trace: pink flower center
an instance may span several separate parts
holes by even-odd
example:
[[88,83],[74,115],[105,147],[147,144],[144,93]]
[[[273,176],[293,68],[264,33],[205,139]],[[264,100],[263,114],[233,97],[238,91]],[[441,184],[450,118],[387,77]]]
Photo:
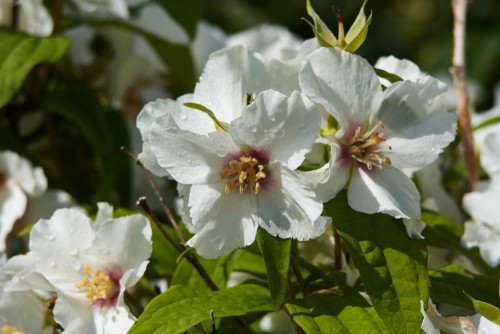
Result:
[[228,194],[237,188],[241,195],[245,194],[248,190],[254,194],[258,194],[263,184],[267,184],[269,180],[269,171],[267,167],[268,159],[267,154],[264,152],[255,150],[250,152],[249,154],[242,153],[232,154],[228,157],[228,161],[226,165],[224,165],[220,172],[221,179],[226,179],[225,193]]
[[121,278],[121,274],[118,270],[106,271],[102,271],[99,269],[93,269],[89,266],[85,265],[82,269],[85,276],[83,280],[75,285],[76,288],[81,289],[85,291],[85,296],[93,305],[100,306],[115,306],[120,290],[119,278]]

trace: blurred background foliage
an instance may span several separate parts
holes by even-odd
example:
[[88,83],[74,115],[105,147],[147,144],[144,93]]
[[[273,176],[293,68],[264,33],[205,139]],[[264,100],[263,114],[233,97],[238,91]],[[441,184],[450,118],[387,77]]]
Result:
[[[81,204],[104,200],[123,207],[130,207],[140,193],[133,191],[136,180],[134,166],[128,157],[119,149],[122,145],[138,153],[141,147],[131,141],[131,137],[137,138],[137,131],[134,126],[135,117],[147,100],[136,96],[133,85],[123,96],[127,106],[113,104],[109,96],[109,83],[113,81],[120,85],[120,71],[126,71],[123,67],[114,67],[115,74],[109,75],[111,63],[124,52],[115,48],[120,35],[109,33],[112,29],[131,32],[143,36],[171,71],[158,81],[169,94],[163,97],[175,97],[191,90],[197,79],[188,46],[176,44],[130,26],[127,21],[74,19],[63,18],[60,31],[83,24],[96,28],[97,32],[89,45],[96,59],[84,67],[75,66],[67,55],[55,65],[40,64],[32,70],[18,93],[0,111],[0,149],[11,149],[27,157],[35,164],[43,167],[48,178],[50,187],[65,189]],[[373,10],[373,17],[366,42],[357,52],[372,64],[381,56],[391,55],[412,60],[425,71],[443,77],[449,76],[448,69],[451,64],[452,42],[452,24],[451,3],[447,0],[400,0],[380,1],[370,0],[366,6],[366,14]],[[304,39],[313,37],[312,29],[300,18],[307,17],[305,0],[185,0],[181,1],[159,0],[159,4],[186,29],[189,36],[193,39],[197,22],[201,19],[219,27],[229,34],[263,23],[283,25]],[[500,2],[496,0],[474,0],[469,7],[467,33],[467,77],[480,85],[483,93],[477,101],[476,110],[489,109],[493,102],[493,87],[500,79],[500,21],[497,16],[500,11]],[[351,26],[363,1],[333,0],[312,0],[313,7],[333,31],[337,32],[337,23],[332,12],[332,4],[340,9],[346,27]],[[144,4],[130,6],[131,17],[137,16]],[[56,1],[43,2],[53,14]],[[176,186],[168,183],[164,188],[173,192]]]

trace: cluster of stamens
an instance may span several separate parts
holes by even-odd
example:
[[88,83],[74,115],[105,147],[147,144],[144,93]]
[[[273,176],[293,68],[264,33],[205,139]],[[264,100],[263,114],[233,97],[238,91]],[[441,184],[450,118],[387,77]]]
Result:
[[4,333],[7,334],[7,333],[12,334],[23,334],[25,333],[24,330],[18,327],[9,325],[3,325],[0,329],[0,333]]
[[[378,145],[386,140],[383,133],[376,130],[385,128],[381,121],[371,129],[361,134],[361,127],[357,127],[348,149],[349,156],[358,162],[367,165],[368,170],[372,170],[373,166],[374,166],[382,170],[384,165],[390,165],[391,161],[388,157],[384,157],[381,153],[387,150],[387,148]],[[392,147],[388,147],[389,151]]]
[[89,266],[83,266],[83,271],[86,277],[79,283],[75,284],[75,287],[79,289],[86,289],[85,297],[90,301],[95,302],[101,300],[108,300],[112,298],[116,295],[118,291],[118,287],[115,282],[111,280],[108,273],[100,271],[101,270],[97,269],[92,270]]
[[227,178],[228,180],[225,187],[225,193],[227,194],[237,187],[239,188],[239,193],[243,195],[248,188],[255,194],[258,194],[260,187],[260,181],[266,178],[266,174],[264,171],[264,165],[259,162],[255,157],[242,155],[239,159],[239,161],[235,160],[230,160],[227,166],[220,171],[220,177],[223,179]]

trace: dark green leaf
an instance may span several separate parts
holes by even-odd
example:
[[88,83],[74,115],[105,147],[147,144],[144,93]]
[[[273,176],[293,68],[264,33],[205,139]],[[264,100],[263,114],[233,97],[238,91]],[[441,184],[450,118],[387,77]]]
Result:
[[353,291],[346,290],[341,294],[317,294],[308,296],[301,299],[297,299],[287,302],[286,306],[293,319],[307,334],[318,333],[346,334],[353,333],[390,333],[385,326],[373,307],[369,306],[365,300],[360,295]]
[[344,245],[352,257],[354,265],[359,269],[362,282],[377,312],[391,332],[398,333],[420,333],[423,316],[420,311],[420,300],[427,302],[429,295],[429,279],[427,273],[427,252],[424,240],[410,239],[401,220],[382,214],[368,215],[354,211],[348,205],[346,192],[344,190],[326,205],[327,211],[333,218],[333,223],[341,237]]
[[0,107],[4,106],[20,88],[26,77],[33,67],[43,62],[53,63],[57,62],[66,52],[71,42],[70,38],[61,36],[53,37],[39,37],[29,36],[0,29]]
[[280,310],[287,290],[287,280],[290,263],[291,239],[283,239],[271,235],[263,229],[259,228],[257,235],[258,245],[265,263],[269,286],[269,289],[275,311]]
[[272,307],[267,289],[256,285],[248,285],[244,284],[218,291],[197,291],[188,286],[176,285],[171,287],[164,293],[152,300],[148,305],[143,313],[128,333],[133,334],[173,334],[182,333],[199,323],[210,319],[210,313],[213,309],[214,317],[218,318],[244,315],[251,312],[266,311],[272,311]]
[[456,263],[437,270],[430,270],[429,273],[431,281],[431,286],[430,291],[433,302],[438,303],[446,303],[466,308],[473,309],[473,304],[463,293],[464,291],[472,297],[487,302],[500,308],[500,301],[498,297],[498,277],[492,277],[472,274]]

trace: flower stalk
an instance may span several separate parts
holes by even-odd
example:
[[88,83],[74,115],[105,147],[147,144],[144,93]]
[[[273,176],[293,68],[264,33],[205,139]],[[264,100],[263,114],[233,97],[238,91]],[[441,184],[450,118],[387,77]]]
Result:
[[452,0],[452,8],[454,17],[453,36],[454,43],[453,48],[452,66],[450,69],[453,79],[454,86],[457,94],[457,102],[458,122],[460,129],[465,160],[468,171],[469,178],[468,183],[469,190],[473,190],[475,184],[479,179],[479,171],[473,148],[473,141],[468,101],[468,95],[465,80],[466,67],[465,54],[465,38],[466,16],[468,0]]

